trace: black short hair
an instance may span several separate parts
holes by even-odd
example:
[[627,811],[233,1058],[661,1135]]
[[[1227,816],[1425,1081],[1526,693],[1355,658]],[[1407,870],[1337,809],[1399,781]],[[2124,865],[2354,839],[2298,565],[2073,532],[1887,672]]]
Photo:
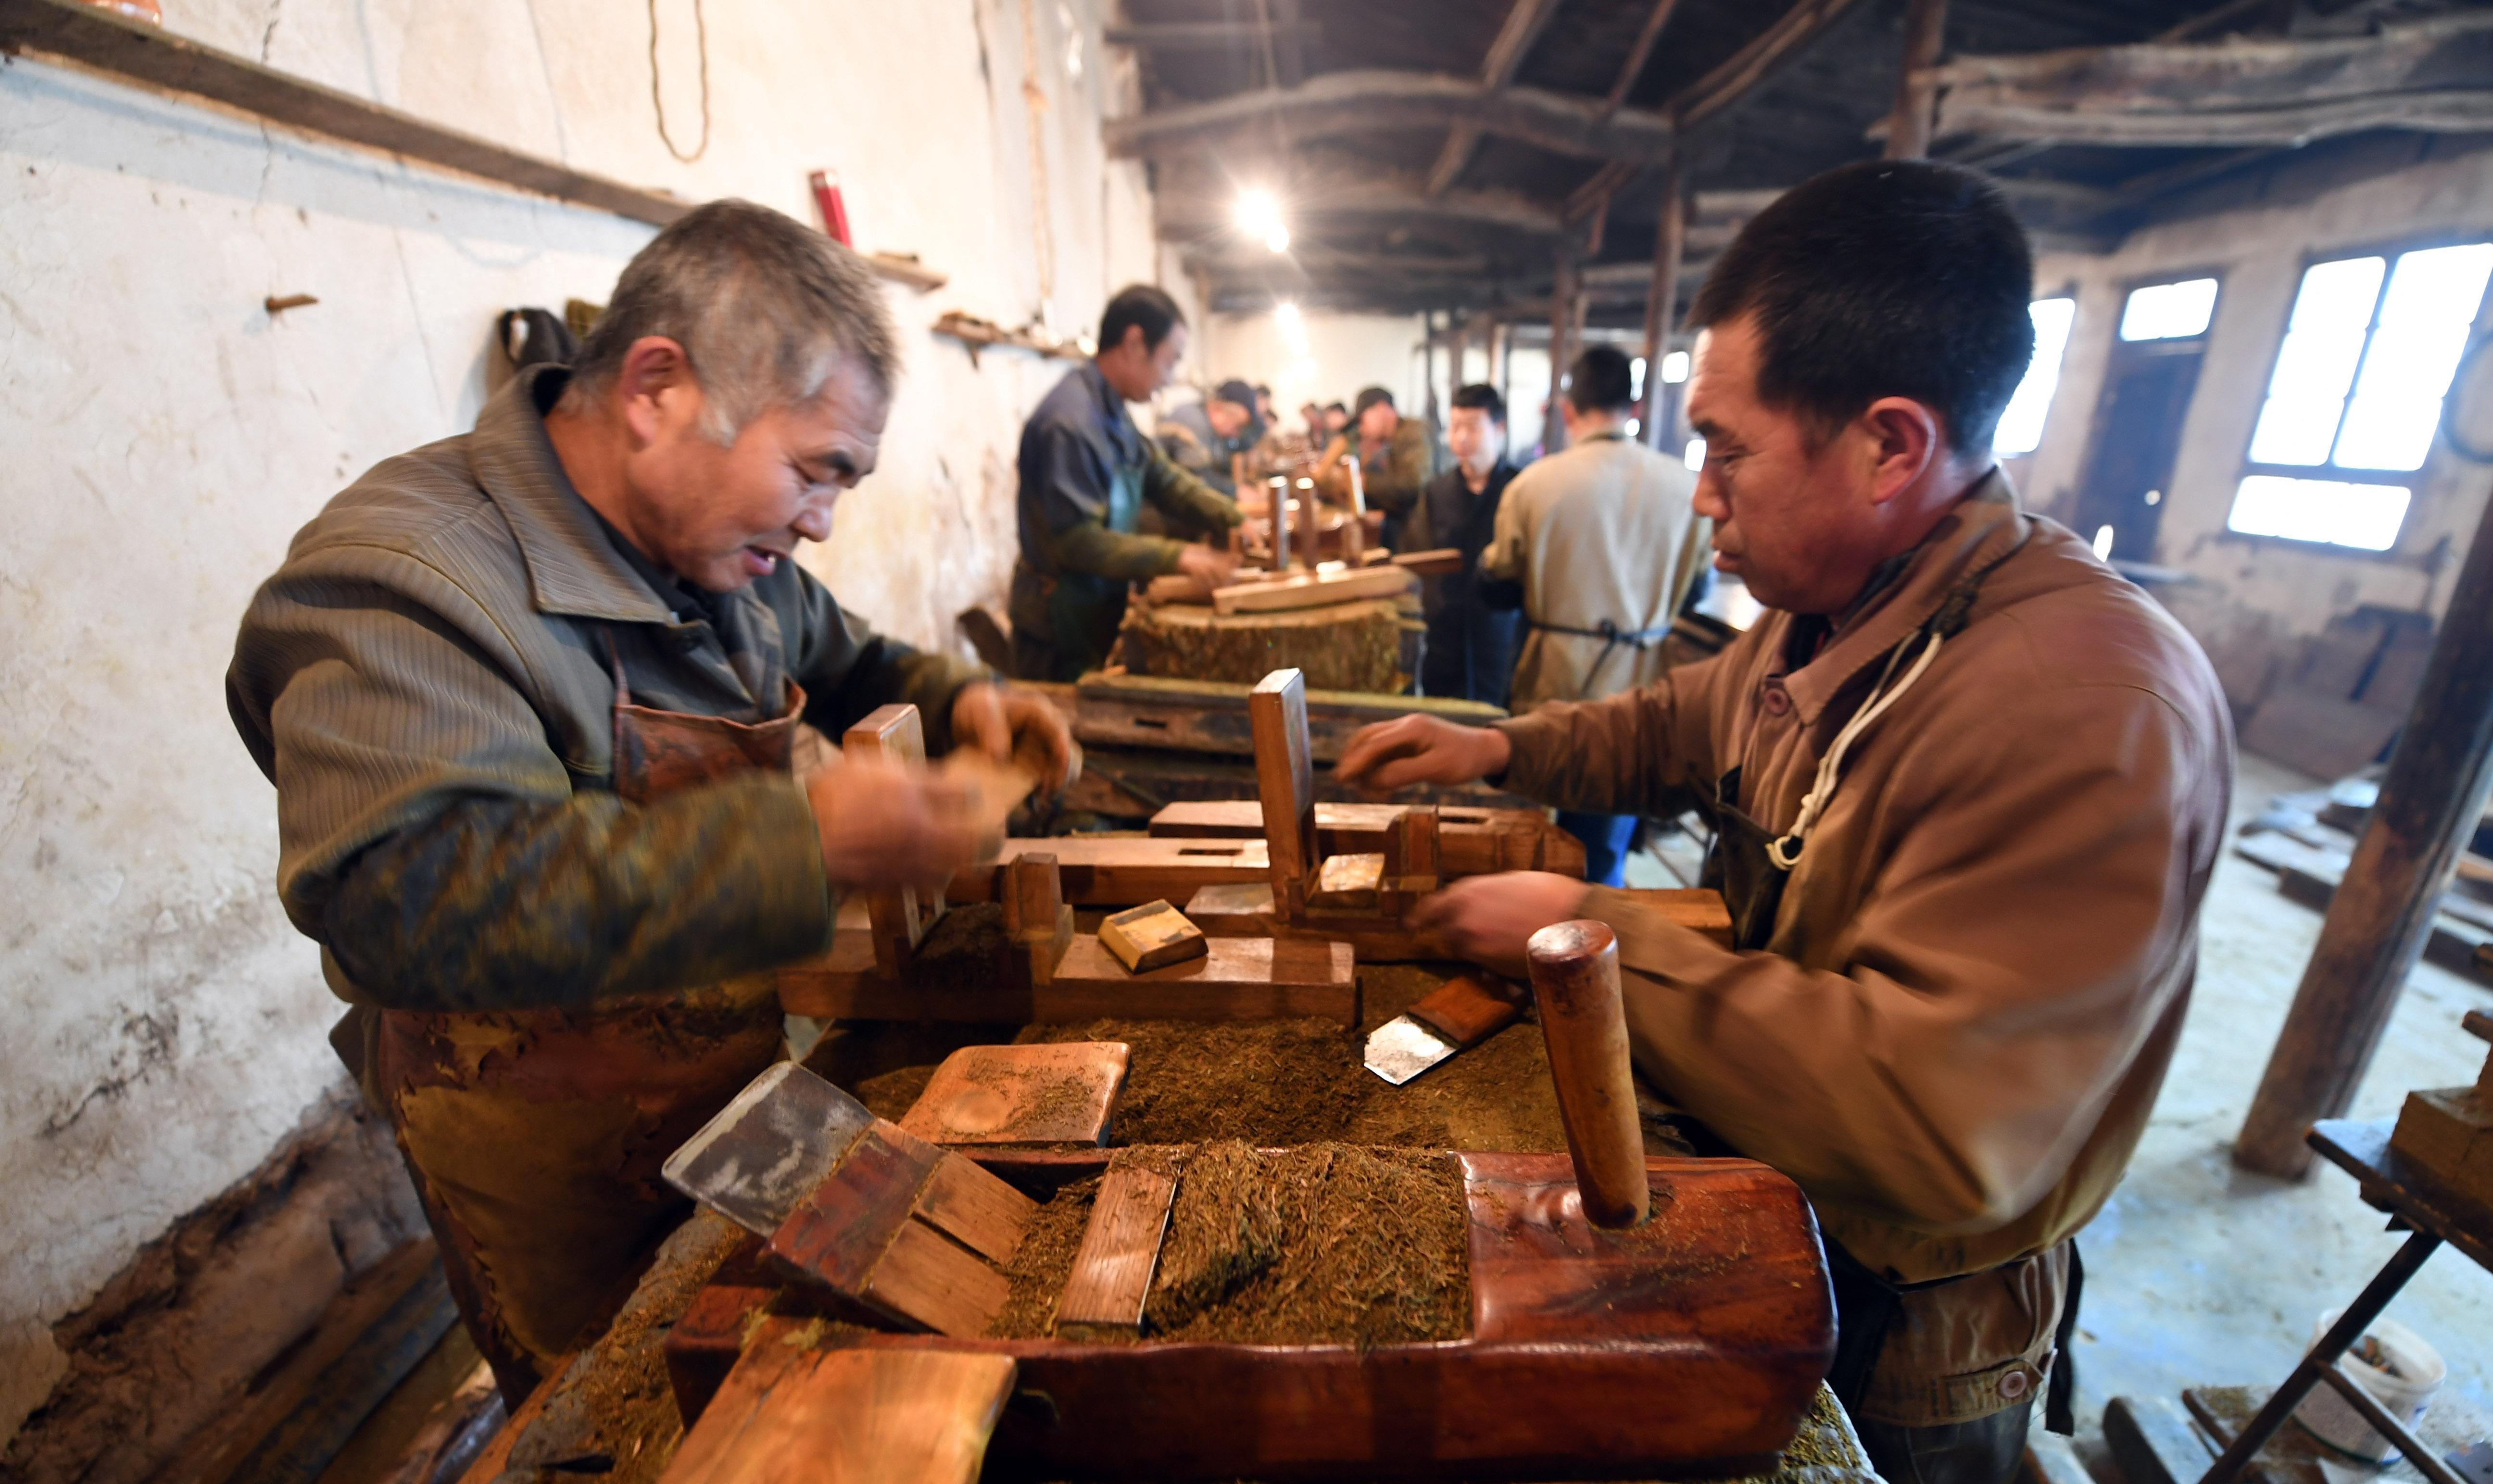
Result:
[[1373,406],[1381,404],[1391,409],[1396,406],[1393,394],[1385,387],[1372,385],[1358,392],[1352,411],[1355,417],[1364,417],[1366,412]]
[[1614,411],[1632,408],[1635,403],[1634,375],[1630,358],[1613,347],[1594,345],[1580,353],[1570,368],[1567,401],[1580,412]]
[[1145,348],[1155,349],[1165,341],[1173,326],[1186,322],[1183,313],[1171,295],[1155,286],[1136,284],[1122,288],[1108,301],[1099,327],[1098,348],[1104,351],[1122,343],[1127,327],[1137,325],[1143,328]]
[[1788,191],[1748,223],[1710,271],[1695,301],[1690,320],[1700,327],[1753,316],[1760,338],[1757,394],[1770,406],[1796,409],[1822,438],[1881,396],[1904,396],[1930,406],[1943,421],[1953,449],[1984,448],[2032,357],[2032,257],[2026,235],[1997,188],[1982,175],[1951,165],[1900,161],[1861,163],[1827,171]]
[[1451,407],[1457,409],[1474,409],[1486,411],[1490,421],[1503,427],[1508,419],[1505,400],[1493,385],[1483,382],[1463,384],[1453,393]]
[[1335,401],[1325,406],[1324,410],[1328,412],[1340,411],[1347,414],[1348,409],[1344,404],[1338,401]]

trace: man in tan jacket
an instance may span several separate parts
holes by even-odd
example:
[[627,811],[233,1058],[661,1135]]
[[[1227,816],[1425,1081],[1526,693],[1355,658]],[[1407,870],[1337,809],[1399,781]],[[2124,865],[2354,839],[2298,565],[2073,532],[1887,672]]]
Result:
[[2231,729],[2215,677],[2190,636],[2062,527],[2026,514],[1988,452],[1996,420],[2030,357],[2030,256],[1999,195],[1977,176],[1946,166],[1884,163],[1845,167],[1794,189],[1748,226],[1704,285],[1689,412],[1710,446],[1695,506],[1714,523],[1716,559],[1775,611],[1720,655],[1600,703],[1550,706],[1485,731],[1411,717],[1361,733],[1337,772],[1379,788],[1484,777],[1568,808],[1635,810],[1679,788],[1713,797],[1719,835],[1708,874],[1732,907],[1738,946],[1727,950],[1584,883],[1532,873],[1470,878],[1433,898],[1423,915],[1485,962],[1518,964],[1529,932],[1581,915],[1617,930],[1636,1062],[1697,1148],[1760,1158],[1796,1179],[1817,1205],[1834,1273],[1842,1336],[1831,1380],[1888,1479],[1986,1484],[2016,1472],[2033,1395],[2050,1378],[2056,1426],[2065,1422],[2066,1325],[2077,1296],[2073,1236],[2119,1180],[2165,1074],[2193,983],[2198,910],[2219,847],[2233,772]]

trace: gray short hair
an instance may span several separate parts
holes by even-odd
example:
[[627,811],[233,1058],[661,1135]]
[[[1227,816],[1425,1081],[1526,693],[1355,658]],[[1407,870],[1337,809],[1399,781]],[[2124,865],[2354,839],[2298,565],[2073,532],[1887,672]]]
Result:
[[663,336],[682,345],[706,400],[704,433],[728,445],[751,420],[778,407],[800,405],[820,395],[843,356],[855,356],[881,393],[888,398],[898,378],[896,333],[877,280],[857,254],[777,211],[744,200],[725,199],[702,205],[665,227],[626,263],[607,308],[585,340],[562,400],[566,410],[581,412],[613,383],[631,346],[643,337]]

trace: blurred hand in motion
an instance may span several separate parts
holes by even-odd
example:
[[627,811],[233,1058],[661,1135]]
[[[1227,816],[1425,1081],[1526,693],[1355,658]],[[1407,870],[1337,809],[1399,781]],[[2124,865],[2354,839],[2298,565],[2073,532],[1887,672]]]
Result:
[[1190,578],[1207,590],[1224,585],[1235,573],[1240,563],[1238,556],[1230,550],[1189,543],[1180,552],[1177,573]]
[[1411,714],[1361,728],[1350,741],[1334,770],[1336,779],[1378,794],[1421,782],[1450,785],[1466,783],[1503,772],[1511,758],[1511,746],[1505,735],[1493,728],[1466,727],[1425,715]]
[[1442,934],[1460,955],[1522,983],[1529,980],[1525,947],[1531,935],[1543,927],[1578,918],[1591,887],[1584,881],[1547,872],[1509,872],[1463,877],[1423,899],[1410,918],[1412,927]]
[[1082,756],[1063,713],[1044,695],[1021,687],[981,681],[965,686],[956,696],[950,717],[955,746],[977,749],[1001,764],[1020,757],[1039,772],[1039,785],[1050,793],[1062,791],[1080,776]]
[[826,878],[834,888],[908,886],[930,893],[946,887],[958,871],[978,863],[984,836],[963,789],[925,770],[874,760],[852,759],[816,772],[804,785],[818,829]]

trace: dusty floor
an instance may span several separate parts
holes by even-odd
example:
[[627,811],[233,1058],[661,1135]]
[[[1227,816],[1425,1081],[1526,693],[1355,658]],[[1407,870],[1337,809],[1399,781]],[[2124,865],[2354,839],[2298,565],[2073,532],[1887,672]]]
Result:
[[[2322,924],[2320,914],[2278,893],[2273,874],[2230,854],[2230,842],[2204,910],[2201,969],[2192,1009],[2174,1067],[2125,1182],[2080,1239],[2088,1273],[2078,1355],[2081,1437],[2098,1432],[2104,1403],[2118,1394],[2177,1398],[2184,1385],[2275,1382],[2296,1363],[2319,1313],[2349,1301],[2403,1240],[2356,1196],[2353,1179],[2325,1165],[2305,1183],[2290,1184],[2238,1170],[2227,1157]],[[2392,1117],[2409,1088],[2472,1083],[2488,1048],[2457,1026],[2466,1009],[2493,1010],[2493,990],[2429,964],[2418,965],[2352,1111],[2355,1117]],[[2479,1407],[2493,1404],[2493,1276],[2445,1249],[2407,1288],[2388,1313],[2440,1347],[2450,1367],[2449,1385]],[[2236,826],[2278,794],[2315,787],[2313,780],[2279,765],[2244,755],[2234,801]],[[1660,859],[1642,855],[1631,861],[1630,885],[1679,886]],[[1682,870],[1692,863],[1676,851],[1667,853]]]

